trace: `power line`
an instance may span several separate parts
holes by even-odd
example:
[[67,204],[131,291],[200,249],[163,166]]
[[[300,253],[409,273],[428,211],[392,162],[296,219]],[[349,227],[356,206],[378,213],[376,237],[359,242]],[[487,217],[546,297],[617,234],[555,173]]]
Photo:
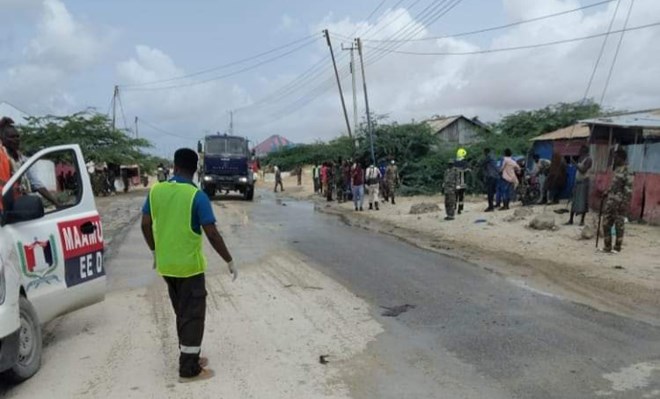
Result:
[[309,35],[305,37],[274,48],[264,52],[245,58],[225,64],[215,67],[192,73],[178,76],[170,78],[133,84],[121,85],[119,86],[123,88],[129,88],[154,85],[185,79],[224,69],[232,66],[237,65],[256,59],[261,58],[262,56],[270,54],[308,40],[317,36],[318,35]]
[[[417,17],[407,25],[408,26],[399,37],[400,38],[409,39],[414,37],[420,33],[424,29],[436,22],[440,18],[445,15],[458,5],[463,0],[455,0],[454,2],[444,1],[439,9],[435,9],[431,14],[423,17],[417,22]],[[371,54],[371,58],[368,62],[369,65],[378,62],[389,54],[388,50],[396,49],[402,46],[404,43],[391,43],[387,48],[382,51]]]
[[[315,82],[325,73],[328,71],[324,66],[329,57],[329,55],[318,62],[298,76],[280,88],[266,95],[252,104],[236,109],[236,111],[243,111],[255,108],[268,107],[269,102],[271,107],[285,98],[304,88],[307,84]],[[372,11],[366,19],[368,21],[375,15],[385,2],[384,0]],[[341,77],[345,76],[347,71],[350,72],[349,67],[342,67],[340,73]],[[337,34],[332,34],[332,36],[337,36],[351,41],[354,39]],[[337,59],[337,62],[344,61],[345,54],[341,54]],[[373,26],[366,30],[366,33],[380,24],[380,21]],[[400,0],[396,3],[395,7],[401,4],[405,0]],[[358,27],[350,36],[354,36],[359,30]],[[335,77],[330,77],[326,79],[331,81]]]
[[[418,52],[394,50],[389,50],[390,53],[395,53],[399,54],[425,56],[458,56],[484,54],[537,48],[580,41],[601,37],[611,34],[640,30],[653,27],[660,26],[660,22],[658,22],[649,24],[597,34],[580,37],[575,38],[528,45],[500,48],[463,52]],[[376,49],[379,47],[369,46],[369,48]]]
[[586,99],[591,88],[599,65],[602,58],[603,57],[607,42],[612,31],[613,26],[617,15],[621,0],[618,0],[609,25],[608,29],[608,33],[605,37],[601,46],[598,57],[597,56],[596,62],[592,71],[583,99]]
[[117,92],[117,100],[119,104],[123,121],[124,123],[124,127],[126,131],[129,131],[128,125],[123,106],[119,92],[118,90]]
[[620,50],[626,30],[631,14],[634,4],[635,0],[631,0],[627,15],[625,20],[621,34],[615,52],[608,74],[602,94],[600,100],[600,104],[602,105],[606,95],[611,79],[616,62],[619,55]]
[[526,24],[569,14],[587,9],[596,7],[613,2],[618,0],[606,0],[573,9],[523,20],[507,24],[476,30],[457,33],[439,36],[420,38],[415,38],[404,40],[372,39],[364,39],[363,42],[404,42],[427,41],[468,36],[483,33],[505,29]]
[[158,87],[146,87],[128,88],[124,91],[154,91],[167,90],[195,86],[223,79],[243,73],[252,70],[269,63],[274,62],[298,51],[312,44],[320,38],[313,38],[302,45],[298,46],[291,50],[273,57],[267,59],[247,67],[245,67],[233,72],[207,79],[183,83],[174,85]]
[[159,127],[153,124],[146,120],[141,117],[140,121],[142,124],[147,126],[156,131],[166,135],[178,138],[187,139],[192,139],[194,138],[184,136],[174,133],[170,132]]

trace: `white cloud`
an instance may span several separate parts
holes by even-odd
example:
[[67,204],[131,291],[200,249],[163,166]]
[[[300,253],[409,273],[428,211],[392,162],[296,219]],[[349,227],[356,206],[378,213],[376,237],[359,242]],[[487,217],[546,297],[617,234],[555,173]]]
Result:
[[[142,83],[159,81],[185,75],[186,71],[176,65],[170,56],[160,50],[143,45],[135,47],[135,56],[117,65],[118,78],[127,87],[120,92],[128,113],[135,114],[151,123],[178,135],[190,138],[185,142],[189,145],[203,135],[225,129],[227,125],[227,111],[248,101],[248,97],[244,90],[238,86],[219,81],[196,85],[192,79],[180,79],[147,86],[134,86]],[[162,139],[174,146],[177,140],[157,132],[147,126],[143,131],[148,132],[146,136],[152,139],[158,138],[157,143]],[[170,86],[183,86],[172,90],[134,90],[145,87],[168,87]]]
[[[391,54],[366,68],[372,110],[390,114],[392,119],[404,122],[414,119],[419,120],[437,114],[455,114],[478,115],[487,120],[493,120],[511,111],[534,108],[562,101],[576,101],[581,99],[603,41],[603,37],[594,39],[536,49],[467,56],[418,56]],[[597,34],[607,31],[616,3],[610,3],[607,7],[569,14],[496,32],[486,45],[471,36],[412,43],[401,46],[401,50],[419,52],[462,52],[534,44]],[[660,27],[626,33],[605,102],[605,106],[629,109],[660,107],[660,101],[657,95],[660,90],[660,54],[657,43]],[[336,86],[308,107],[268,126],[275,132],[281,132],[297,141],[331,137],[345,129]],[[327,27],[331,32],[346,36],[356,31],[369,38],[381,39],[390,36],[409,23],[416,23],[407,10],[390,10],[376,28],[366,22],[335,18],[332,14],[325,18],[313,31]],[[502,0],[511,22],[581,7],[578,0],[550,0],[539,2],[524,0]],[[657,21],[660,10],[660,2],[652,0],[637,0],[628,26],[633,27]],[[589,96],[600,99],[619,35],[611,35]],[[621,29],[629,6],[629,0],[623,0],[613,29]],[[369,59],[385,44],[366,41],[365,56]],[[349,114],[351,110],[350,77],[343,81]],[[430,36],[428,28],[418,23],[416,37]],[[363,101],[361,92],[359,98],[361,113]]]
[[[31,113],[49,112],[58,113],[75,111],[76,101],[68,92],[69,81],[80,73],[87,70],[98,62],[101,54],[109,46],[110,35],[103,36],[90,26],[75,18],[60,0],[41,0],[40,5],[39,21],[33,38],[25,45],[19,58],[12,60],[12,64],[5,71],[5,78],[0,83],[0,96],[19,104],[29,104]],[[20,4],[24,7],[33,7],[37,2],[30,0]],[[4,2],[3,7],[19,6],[18,1]]]
[[296,26],[298,25],[298,21],[294,18],[287,14],[283,14],[280,19],[280,23],[278,27],[278,30],[282,31],[286,31],[291,30]]

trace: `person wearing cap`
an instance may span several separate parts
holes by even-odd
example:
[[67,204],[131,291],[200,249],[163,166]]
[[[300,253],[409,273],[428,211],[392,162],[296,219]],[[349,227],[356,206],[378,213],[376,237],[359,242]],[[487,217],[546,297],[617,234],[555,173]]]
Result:
[[458,169],[455,165],[455,159],[449,159],[444,176],[443,191],[445,199],[445,209],[446,215],[445,220],[449,221],[454,219],[456,208],[456,192],[458,184],[459,173]]
[[469,171],[468,165],[466,161],[467,151],[463,148],[459,148],[457,152],[456,161],[454,164],[457,170],[458,174],[458,180],[456,190],[456,196],[458,213],[459,215],[463,212],[464,208],[464,202],[465,194],[467,187],[465,176],[465,173]]
[[400,179],[397,165],[395,160],[392,160],[388,166],[385,172],[384,197],[385,202],[387,202],[391,199],[392,205],[395,205],[395,191],[400,182]]
[[237,272],[233,260],[216,226],[216,221],[209,197],[192,182],[197,168],[198,160],[197,152],[183,147],[174,153],[174,176],[169,181],[157,183],[151,189],[142,210],[142,231],[144,238],[154,257],[154,267],[159,275],[165,279],[175,315],[180,354],[179,361],[179,382],[189,382],[203,380],[213,377],[213,371],[206,368],[209,360],[200,357],[205,320],[206,304],[205,271],[207,264],[203,251],[202,230],[213,248],[228,265],[229,271],[236,280]]

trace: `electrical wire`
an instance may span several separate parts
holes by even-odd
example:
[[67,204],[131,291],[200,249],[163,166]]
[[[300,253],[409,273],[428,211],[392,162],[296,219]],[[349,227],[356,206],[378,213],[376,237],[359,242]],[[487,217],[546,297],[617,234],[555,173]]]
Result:
[[589,80],[583,97],[583,101],[587,98],[588,94],[591,89],[598,68],[604,54],[607,42],[612,31],[613,27],[621,2],[621,0],[618,0],[609,25],[608,29],[608,33],[605,37],[602,44],[597,58]]
[[298,46],[291,50],[273,57],[267,59],[247,67],[242,68],[236,71],[222,75],[207,79],[189,82],[180,84],[161,87],[145,88],[129,88],[124,91],[156,91],[176,89],[196,86],[220,80],[252,70],[269,63],[277,61],[304,48],[313,44],[319,39],[315,38],[299,46]]
[[211,68],[188,74],[178,76],[170,78],[152,81],[132,84],[120,85],[123,88],[131,88],[145,86],[149,86],[159,84],[166,83],[189,78],[213,72],[260,58],[264,56],[306,41],[312,38],[316,37],[316,35],[309,35],[305,37],[274,48],[269,50],[252,56]]
[[439,36],[420,38],[415,38],[404,40],[372,39],[362,39],[363,42],[405,42],[426,41],[469,36],[494,31],[501,30],[534,22],[553,18],[573,13],[587,9],[596,7],[613,2],[618,0],[605,0],[599,2],[573,9],[523,20],[507,24],[476,30],[457,33]]
[[[391,50],[388,52],[399,54],[423,56],[459,56],[494,53],[536,48],[587,40],[605,36],[609,34],[613,34],[639,30],[660,26],[660,22],[659,22],[639,26],[602,33],[568,39],[554,41],[527,45],[490,49],[465,52],[419,52],[395,50]],[[364,46],[373,49],[379,49],[378,47],[370,46]]]
[[631,0],[627,15],[624,23],[620,38],[619,39],[611,65],[608,74],[604,87],[600,100],[600,104],[602,105],[604,101],[612,76],[616,62],[618,58],[627,27],[635,1],[636,0]]
[[119,92],[117,92],[117,101],[119,104],[120,109],[124,124],[124,127],[125,131],[130,131],[130,129],[129,129],[123,106]]
[[[270,107],[276,106],[280,101],[289,96],[304,88],[310,83],[318,81],[324,75],[332,71],[329,66],[324,67],[330,57],[328,56],[318,62],[288,83],[280,88],[251,104],[234,110],[243,112],[249,109],[256,109],[270,106],[265,103],[271,103]],[[385,2],[384,0],[372,11],[366,19],[368,21],[375,15]],[[339,68],[340,79],[345,76],[346,72],[350,73],[350,67],[345,66]],[[353,41],[352,37],[349,37],[334,33],[330,33],[330,37],[338,37],[342,40],[348,40]],[[336,59],[338,65],[345,61],[347,54],[343,53]],[[381,21],[370,27],[367,32],[379,25]],[[326,77],[326,81],[335,79],[334,75]],[[350,35],[354,36],[359,32],[359,27]],[[406,0],[400,0],[394,5],[396,7]]]
[[156,131],[169,136],[185,139],[193,139],[190,137],[188,137],[174,133],[170,132],[159,127],[140,117],[140,123],[145,125]]
[[[398,38],[410,39],[416,36],[429,26],[430,26],[457,6],[462,0],[456,0],[452,3],[446,1],[441,4],[442,8],[435,9],[433,13],[421,18],[421,19],[417,17],[411,21],[406,29]],[[368,65],[374,64],[384,58],[390,53],[387,50],[399,49],[404,43],[391,43],[385,51],[377,52],[369,55],[365,63]]]

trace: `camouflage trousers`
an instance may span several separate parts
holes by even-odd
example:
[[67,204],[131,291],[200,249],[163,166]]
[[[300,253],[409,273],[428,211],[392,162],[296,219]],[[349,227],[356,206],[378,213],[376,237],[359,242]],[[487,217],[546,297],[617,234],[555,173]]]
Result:
[[384,180],[382,184],[381,191],[384,201],[386,202],[391,201],[394,205],[395,201],[395,190],[396,186],[394,181],[386,180]]
[[605,246],[605,251],[612,251],[612,234],[611,230],[614,225],[616,232],[616,240],[614,246],[614,250],[621,251],[624,234],[624,214],[617,212],[608,212],[603,215],[603,234]]
[[451,192],[453,193],[446,193],[445,196],[445,211],[447,216],[450,217],[454,217],[456,211],[457,205],[457,197],[455,192]]

